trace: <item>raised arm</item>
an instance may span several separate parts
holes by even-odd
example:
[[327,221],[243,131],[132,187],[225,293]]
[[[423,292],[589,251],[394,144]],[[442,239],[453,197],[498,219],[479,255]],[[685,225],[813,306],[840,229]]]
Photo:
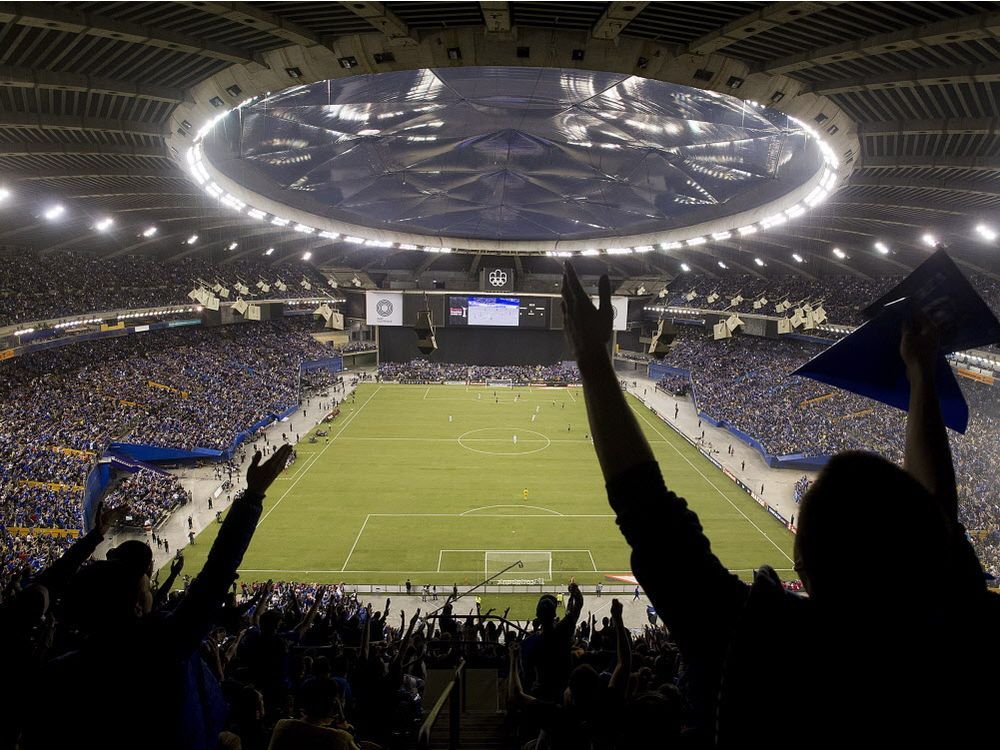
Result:
[[623,606],[619,600],[613,598],[611,606],[611,614],[615,629],[617,642],[617,657],[615,669],[608,684],[610,689],[623,695],[627,689],[631,671],[631,640],[630,635],[623,622]]
[[[391,675],[398,678],[401,674],[404,667],[402,664],[402,659],[410,643],[415,626],[420,617],[421,610],[418,608],[411,618],[395,654],[390,664],[389,670]],[[403,615],[405,623],[405,611]]]
[[584,291],[572,266],[566,262],[562,293],[564,324],[582,376],[587,413],[596,452],[606,482],[630,469],[654,460],[650,447],[626,401],[612,366],[609,349],[612,332],[612,310],[610,281],[606,275],[599,282],[600,306],[596,310]]
[[247,491],[234,501],[209,552],[208,557],[201,571],[191,584],[187,594],[172,615],[171,621],[177,648],[182,652],[193,652],[209,629],[218,609],[222,606],[229,588],[237,575],[237,570],[249,545],[262,511],[262,503],[266,491],[284,468],[292,447],[286,443],[267,461],[261,464],[261,453],[256,453],[247,472]]
[[76,541],[56,560],[34,577],[34,582],[45,586],[53,598],[58,596],[81,566],[89,559],[109,531],[122,520],[128,511],[127,507],[106,508],[102,499],[98,504],[95,516],[96,520],[94,529]]
[[371,627],[372,615],[371,604],[369,603],[366,609],[366,616],[362,628],[362,635],[360,649],[360,657],[363,662],[367,662],[369,656],[371,633]]
[[512,705],[530,705],[535,703],[536,699],[532,696],[524,692],[521,682],[519,669],[520,665],[520,643],[515,641],[509,645],[508,650],[509,655],[508,700]]
[[932,322],[921,318],[905,326],[901,340],[900,353],[904,361],[910,386],[909,409],[906,424],[906,438],[904,467],[914,477],[941,503],[947,517],[954,524],[958,523],[956,481],[948,438],[941,411],[936,385],[936,370],[939,359],[939,332]]
[[158,587],[154,595],[152,608],[154,611],[160,609],[165,601],[171,590],[175,581],[183,569],[184,563],[184,556],[178,553],[172,561],[170,567],[170,572],[166,580],[162,585]]
[[313,603],[305,616],[298,624],[295,629],[296,634],[299,641],[306,634],[315,620],[325,592],[325,587],[322,586],[317,589]]
[[588,299],[571,265],[566,264],[562,294],[566,330],[580,369],[595,448],[606,482],[610,504],[617,514],[617,523],[632,549],[631,564],[634,574],[691,658],[710,663],[710,668],[720,669],[729,635],[748,594],[748,587],[728,571],[715,556],[697,518],[682,498],[667,490],[651,450],[620,387],[607,349],[612,330],[612,309],[609,278],[600,279],[598,309]]

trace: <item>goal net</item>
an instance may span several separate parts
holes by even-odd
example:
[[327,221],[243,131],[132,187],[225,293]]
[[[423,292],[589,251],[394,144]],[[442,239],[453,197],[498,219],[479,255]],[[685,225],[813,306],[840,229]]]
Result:
[[486,383],[487,387],[496,388],[514,388],[514,381],[511,379],[498,379],[496,380],[488,380]]
[[[534,550],[486,550],[485,555],[485,571],[487,579],[501,572],[496,581],[498,583],[543,579],[552,580],[552,555],[550,551]],[[507,568],[511,568],[502,573]]]

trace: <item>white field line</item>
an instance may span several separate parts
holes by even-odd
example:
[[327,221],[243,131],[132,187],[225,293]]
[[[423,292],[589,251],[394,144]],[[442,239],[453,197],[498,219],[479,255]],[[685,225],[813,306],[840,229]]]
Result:
[[[525,508],[544,511],[555,516],[563,516],[564,514],[554,510],[540,506],[521,504],[495,504],[474,508],[463,512],[457,515],[464,516],[474,514],[482,510],[486,510],[496,508],[508,507]],[[530,516],[535,514],[526,514]]]
[[[396,437],[388,436],[374,437],[358,436],[349,436],[341,438],[342,441],[407,442],[449,442],[453,443],[466,442],[501,443],[510,443],[508,438],[464,438],[460,440],[456,438],[411,437],[401,436]],[[535,438],[519,438],[518,443],[540,443],[544,442],[566,444],[574,443],[592,445],[592,441],[588,439],[549,439],[543,440]],[[507,428],[484,428],[488,429],[510,429],[512,435],[517,433],[519,428],[515,427]],[[653,444],[665,443],[669,441],[665,440],[649,440]]]
[[[751,525],[766,539],[790,562],[794,562],[781,547],[774,542],[771,538],[724,493],[693,463],[680,451],[674,443],[670,442],[670,446],[725,500]],[[630,404],[630,408],[658,434],[659,436],[665,440],[664,436],[652,422],[639,410]]]
[[459,519],[482,518],[533,518],[556,519],[587,518],[615,518],[615,514],[567,514],[549,515],[536,513],[528,514],[511,514],[501,513],[491,514],[479,513],[469,516],[462,513],[458,514],[448,513],[370,513],[370,517],[426,517]]
[[274,504],[261,518],[258,522],[257,527],[259,527],[267,518],[289,494],[312,466],[341,435],[361,411],[381,389],[380,385],[360,407],[347,418],[341,428],[333,438],[319,451],[313,456],[308,467],[304,466],[290,486],[285,491]]
[[346,571],[347,565],[356,548],[357,545],[364,531],[372,514],[368,514],[365,519],[360,529],[348,554],[341,571]]
[[[240,568],[238,572],[245,573],[305,573],[328,574],[354,573],[359,574],[379,574],[410,575],[442,573],[447,574],[459,572],[478,572],[478,568],[474,571],[403,570],[389,570],[385,569],[371,570],[353,570],[347,571],[340,569],[262,569]],[[600,574],[610,574],[632,575],[632,570],[605,570],[596,572]],[[561,573],[594,573],[594,570],[588,569],[571,570],[555,569]],[[756,569],[728,569],[732,573],[752,573]],[[792,572],[793,568],[783,569],[778,568],[775,572]]]

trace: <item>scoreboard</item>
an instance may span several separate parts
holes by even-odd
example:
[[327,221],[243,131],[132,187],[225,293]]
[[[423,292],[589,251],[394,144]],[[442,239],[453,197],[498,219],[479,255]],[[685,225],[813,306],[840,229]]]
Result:
[[450,295],[447,300],[447,326],[513,327],[543,329],[549,329],[551,298],[544,297],[472,296]]

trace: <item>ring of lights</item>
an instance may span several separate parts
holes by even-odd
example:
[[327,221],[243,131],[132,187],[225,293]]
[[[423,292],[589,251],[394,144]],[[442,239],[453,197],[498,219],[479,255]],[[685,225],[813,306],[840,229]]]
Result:
[[[487,251],[514,254],[542,254],[552,257],[629,254],[694,247],[710,241],[751,234],[775,226],[802,215],[825,200],[837,181],[837,160],[830,147],[815,130],[794,118],[789,118],[818,143],[823,162],[810,179],[779,198],[738,213],[668,231],[583,240],[527,241],[432,236],[370,227],[334,220],[287,205],[252,190],[225,175],[204,157],[203,140],[229,111],[211,121],[196,134],[194,143],[187,153],[187,166],[194,179],[206,192],[225,206],[258,220],[282,227],[287,226],[299,233],[361,245],[442,253]],[[240,105],[236,111],[257,101],[253,98]]]
[[[491,252],[560,255],[611,255],[690,247],[697,252],[708,252],[715,241],[763,230],[802,215],[825,198],[850,172],[859,147],[856,124],[832,99],[811,92],[808,84],[784,75],[752,70],[748,64],[715,52],[707,57],[685,53],[653,41],[621,37],[612,45],[599,39],[584,40],[568,30],[519,28],[518,45],[534,45],[551,50],[552,62],[528,63],[557,68],[556,61],[582,50],[590,70],[624,73],[658,81],[667,81],[733,95],[733,79],[741,83],[739,97],[768,103],[788,115],[822,145],[827,169],[818,173],[813,181],[786,196],[788,204],[770,205],[719,221],[687,226],[687,230],[652,235],[619,236],[598,242],[488,242],[387,232],[360,226],[339,226],[264,200],[254,207],[251,194],[215,178],[207,164],[199,184],[206,188],[216,182],[210,193],[219,204],[266,222],[289,227],[289,240],[297,223],[303,232],[320,238],[386,248],[440,252]],[[513,43],[501,37],[483,37],[475,28],[421,34],[415,46],[396,49],[396,61],[371,66],[371,50],[385,42],[379,33],[341,36],[332,47],[287,47],[262,54],[261,65],[237,65],[220,71],[191,90],[191,101],[178,107],[172,116],[173,128],[166,142],[177,162],[194,172],[192,145],[229,112],[288,86],[292,68],[296,84],[384,71],[491,65],[525,65],[514,53]],[[639,58],[653,62],[638,69],[632,63]],[[460,46],[464,53],[456,59],[449,50]],[[361,64],[348,66],[342,62],[352,56]],[[822,123],[820,133],[807,123]]]

